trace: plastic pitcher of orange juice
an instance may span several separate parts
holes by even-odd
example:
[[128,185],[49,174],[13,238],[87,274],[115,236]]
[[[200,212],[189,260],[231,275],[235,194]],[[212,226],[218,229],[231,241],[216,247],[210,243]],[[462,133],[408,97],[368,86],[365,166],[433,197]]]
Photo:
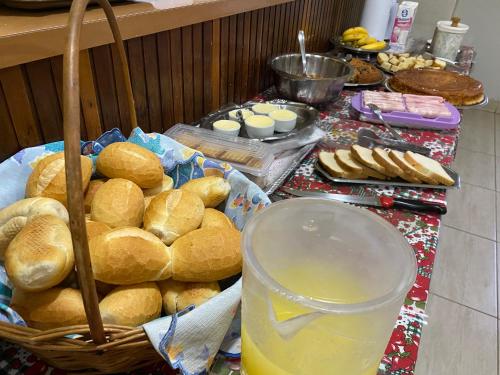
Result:
[[310,198],[300,198],[275,203],[252,218],[246,225],[243,236],[242,353],[242,373],[248,375],[375,375],[406,294],[415,280],[416,272],[415,254],[403,236],[388,222],[368,210],[329,200]]

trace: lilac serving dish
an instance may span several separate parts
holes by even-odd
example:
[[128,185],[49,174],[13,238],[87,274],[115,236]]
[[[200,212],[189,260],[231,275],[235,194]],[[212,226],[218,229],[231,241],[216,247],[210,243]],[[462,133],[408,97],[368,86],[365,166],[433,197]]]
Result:
[[[461,115],[457,108],[447,102],[445,102],[446,107],[450,110],[451,114],[450,118],[439,117],[435,118],[426,118],[420,115],[406,112],[400,112],[396,111],[383,113],[384,119],[390,124],[394,126],[411,128],[424,129],[447,130],[457,128],[461,120]],[[362,94],[361,92],[352,97],[351,104],[358,114],[361,121],[376,123],[380,123],[380,121],[372,111],[368,108],[363,106],[362,101]]]

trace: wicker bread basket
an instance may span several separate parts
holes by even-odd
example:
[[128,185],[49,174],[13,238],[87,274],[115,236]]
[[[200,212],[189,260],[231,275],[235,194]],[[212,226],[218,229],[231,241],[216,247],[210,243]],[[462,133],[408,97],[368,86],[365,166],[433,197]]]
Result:
[[[88,325],[71,326],[44,331],[0,322],[0,338],[17,344],[32,352],[52,366],[71,371],[83,371],[87,373],[111,373],[126,372],[158,362],[162,360],[151,344],[142,328],[127,327],[107,324],[103,325],[99,311],[98,300],[90,260],[85,223],[80,158],[79,40],[83,18],[89,0],[73,0],[69,15],[68,30],[68,38],[64,54],[63,86],[64,106],[64,133],[68,208],[78,279],[83,298]],[[108,0],[98,0],[99,5],[103,8],[111,28],[119,55],[130,113],[131,128],[137,127],[137,122],[125,50],[115,16]],[[82,335],[77,339],[69,339],[66,335]]]

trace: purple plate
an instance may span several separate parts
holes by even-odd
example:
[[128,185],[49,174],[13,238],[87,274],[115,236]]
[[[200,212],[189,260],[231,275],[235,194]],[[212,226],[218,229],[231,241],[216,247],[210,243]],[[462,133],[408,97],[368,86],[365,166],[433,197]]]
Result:
[[[426,118],[418,114],[406,112],[400,112],[396,111],[383,113],[384,120],[394,126],[411,128],[445,130],[453,129],[457,128],[461,120],[461,114],[454,106],[447,102],[444,103],[451,113],[451,117],[449,118],[440,117],[434,118]],[[353,97],[351,102],[352,106],[359,114],[360,120],[367,122],[378,123],[382,123],[370,109],[362,106],[362,91]]]

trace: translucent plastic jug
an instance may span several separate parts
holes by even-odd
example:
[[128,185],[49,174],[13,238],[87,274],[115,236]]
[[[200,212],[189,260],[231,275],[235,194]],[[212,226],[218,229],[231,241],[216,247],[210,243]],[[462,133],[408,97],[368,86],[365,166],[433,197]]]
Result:
[[244,251],[242,313],[242,372],[247,375],[375,375],[406,294],[415,280],[416,272],[415,254],[403,236],[388,222],[367,210],[328,200],[309,198],[285,200],[274,204],[252,218],[246,225],[243,236]]

